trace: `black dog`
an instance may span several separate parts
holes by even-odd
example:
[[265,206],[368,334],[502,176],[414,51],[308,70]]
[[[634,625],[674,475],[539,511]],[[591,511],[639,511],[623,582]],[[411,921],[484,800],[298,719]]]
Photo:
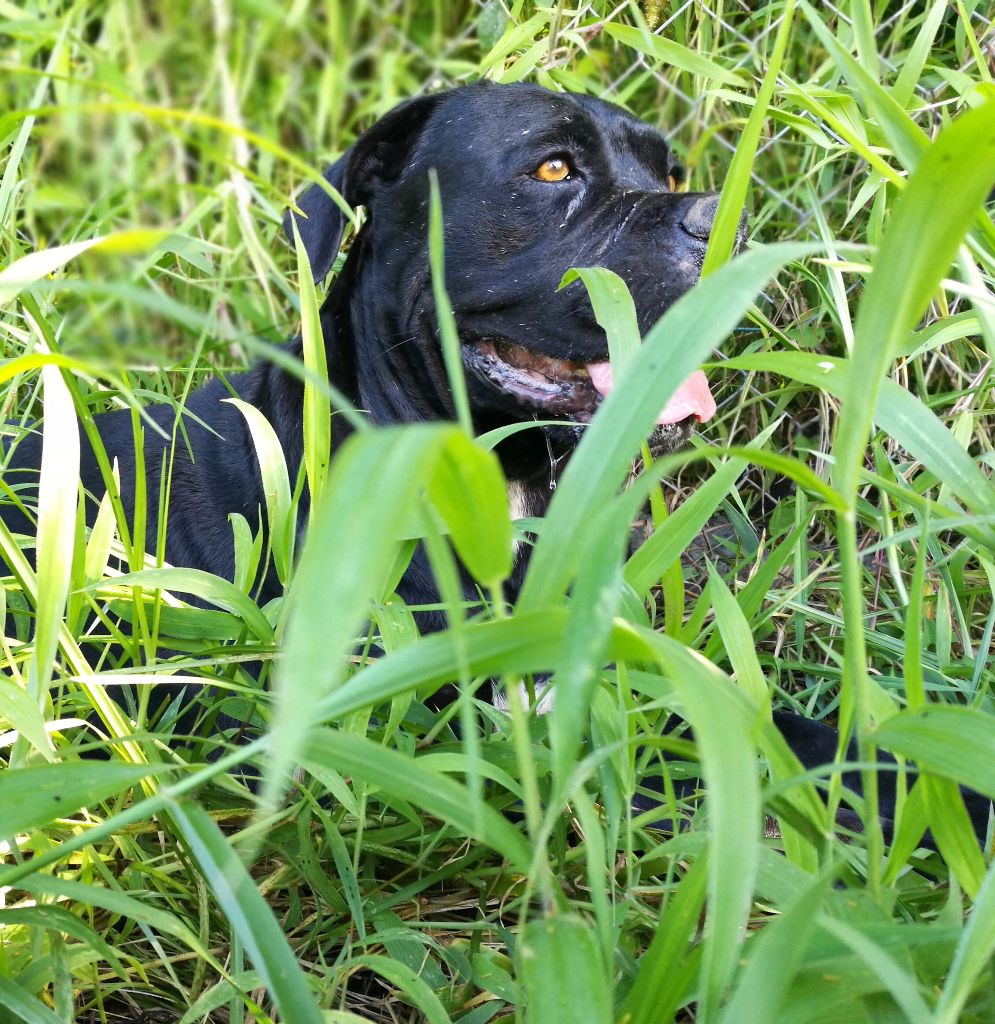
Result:
[[[459,331],[474,425],[481,431],[536,418],[559,421],[563,426],[518,432],[498,447],[517,516],[543,514],[558,468],[611,385],[605,338],[580,283],[558,291],[561,276],[572,266],[606,266],[629,285],[644,332],[698,279],[718,195],[674,191],[682,175],[662,135],[616,106],[586,97],[558,94],[530,85],[498,86],[482,83],[405,102],[371,128],[325,174],[350,206],[365,206],[367,218],[320,312],[331,381],[350,402],[380,424],[450,419],[454,411],[436,331],[427,253],[429,171],[437,171],[446,229],[446,281]],[[186,402],[186,437],[173,444],[147,429],[143,446],[149,504],[147,550],[155,550],[161,467],[172,457],[165,551],[167,562],[233,577],[234,549],[228,515],[239,511],[253,523],[265,501],[253,447],[243,415],[224,400],[230,392],[216,381],[194,392]],[[302,462],[302,384],[274,365],[261,364],[232,382],[240,397],[260,410],[273,425],[292,476]],[[338,251],[345,218],[323,189],[314,185],[300,198],[297,224],[316,280],[326,276]],[[654,442],[656,450],[676,449],[715,408],[702,374],[685,381],[660,415]],[[109,459],[118,459],[125,510],[131,515],[135,477],[131,415],[125,410],[95,417]],[[780,716],[781,729],[806,765],[832,760],[835,733],[797,716]],[[425,556],[418,551],[397,590],[408,605],[431,604],[438,599]],[[19,442],[8,463],[7,481],[31,480],[40,464],[40,438],[29,435]],[[95,500],[106,488],[95,457],[84,443],[81,474],[85,490]],[[10,529],[31,534],[31,524],[10,505],[1,511]],[[161,405],[148,413],[170,436],[174,412]],[[263,602],[280,593],[275,573],[269,569],[259,592]],[[342,441],[349,426],[337,415],[332,422],[333,447]],[[508,586],[513,600],[524,571],[524,553]],[[428,630],[443,626],[442,616],[426,615],[420,624]],[[890,818],[892,798],[886,791],[882,811]],[[299,506],[302,525],[307,513],[307,495]]]
[[[571,267],[601,265],[627,280],[644,331],[697,280],[718,196],[673,192],[680,172],[664,139],[649,126],[609,103],[526,85],[500,86],[482,83],[404,102],[370,129],[325,174],[351,206],[365,206],[368,216],[320,312],[331,383],[377,424],[451,419],[453,407],[436,333],[427,256],[428,172],[437,170],[446,225],[446,283],[459,328],[473,418],[479,431],[535,418],[562,420],[563,428],[523,431],[500,445],[499,452],[518,516],[544,513],[557,464],[577,442],[577,424],[587,422],[611,384],[605,340],[580,282],[557,292],[562,275]],[[186,401],[185,438],[170,442],[175,410],[165,405],[147,409],[166,437],[145,429],[144,452],[148,507],[146,549],[155,551],[161,468],[172,455],[165,560],[231,578],[235,567],[229,513],[242,512],[253,524],[264,499],[252,443],[242,413],[223,400],[232,396],[219,381],[195,390]],[[263,363],[230,382],[240,398],[259,409],[273,425],[293,479],[302,458],[302,384],[283,370]],[[316,281],[331,270],[345,220],[323,189],[313,185],[300,199],[298,225]],[[676,449],[715,408],[702,374],[694,374],[664,411],[653,440],[656,450]],[[95,418],[109,462],[118,459],[125,511],[132,512],[135,474],[131,414],[125,409]],[[7,483],[29,489],[42,457],[40,435],[20,439],[7,464]],[[431,603],[436,597],[426,562],[417,554],[398,591],[409,604]],[[95,500],[106,490],[99,466],[84,439],[81,474],[84,489]],[[30,534],[32,525],[12,506],[1,511],[11,529]],[[332,420],[333,448],[342,441],[349,426],[337,415]],[[280,593],[272,571],[262,584],[261,602]],[[308,501],[305,493],[299,512],[304,524]],[[300,341],[288,346],[299,357]]]

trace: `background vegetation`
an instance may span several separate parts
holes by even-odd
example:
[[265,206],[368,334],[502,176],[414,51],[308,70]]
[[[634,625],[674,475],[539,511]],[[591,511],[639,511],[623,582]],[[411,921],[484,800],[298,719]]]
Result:
[[[995,892],[989,850],[976,847],[954,781],[995,796],[992,661],[995,494],[992,484],[995,229],[981,206],[995,176],[992,7],[981,2],[698,3],[364,2],[0,2],[0,160],[0,400],[10,439],[45,410],[47,446],[35,573],[3,532],[7,621],[0,688],[0,1020],[51,1021],[587,1021],[955,1022],[995,1020]],[[315,300],[277,226],[289,195],[373,120],[406,95],[483,75],[593,93],[623,104],[670,134],[696,189],[725,187],[725,211],[751,210],[751,252],[723,267],[720,230],[705,280],[629,358],[664,355],[678,368],[708,359],[721,408],[686,458],[673,458],[620,491],[662,394],[634,367],[588,433],[542,525],[529,583],[517,609],[496,600],[512,526],[490,454],[457,427],[363,433],[333,465],[305,550],[294,568],[285,469],[262,437],[258,449],[273,475],[273,552],[255,546],[258,522],[234,518],[241,570],[235,583],[157,566],[107,500],[96,529],[85,532],[76,511],[75,420],[111,407],[177,400],[209,375],[237,370],[307,324]],[[855,729],[867,784],[879,745],[929,771],[904,800],[894,845],[882,843],[871,784],[861,833],[833,829],[840,773],[803,774],[768,724],[772,705]],[[425,532],[446,594],[456,551],[482,582],[483,611],[449,600],[450,630],[423,642],[390,588],[412,532]],[[474,684],[553,670],[561,698],[552,717],[494,712]],[[631,815],[630,797],[662,765],[677,835],[648,827],[660,814]],[[254,560],[274,556],[291,598],[259,609],[246,583]],[[659,735],[670,710],[694,724],[696,740]],[[464,700],[438,713],[424,699],[454,681]],[[265,768],[264,799],[249,794],[240,765]],[[670,781],[702,776],[705,798],[679,798]],[[645,544],[626,561],[624,543],[635,520]],[[221,710],[249,723],[239,734],[216,727]],[[370,663],[354,653],[369,643],[388,652]],[[928,824],[943,856],[918,844]],[[277,643],[286,653],[267,687]]]

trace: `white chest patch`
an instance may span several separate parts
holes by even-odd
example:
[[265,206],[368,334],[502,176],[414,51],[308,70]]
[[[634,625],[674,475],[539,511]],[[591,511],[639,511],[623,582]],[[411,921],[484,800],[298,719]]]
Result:
[[[528,489],[517,481],[509,481],[507,487],[510,517],[512,521],[528,517],[534,513]],[[551,709],[554,693],[545,682],[535,686],[536,706],[536,714],[546,714]],[[509,711],[509,696],[503,689],[495,687],[492,703],[497,708],[504,711]],[[524,684],[519,684],[516,696],[524,708],[529,706],[529,692]],[[515,540],[513,544],[514,557],[518,557],[522,542]]]
[[[536,704],[535,709],[537,714],[546,714],[551,710],[555,693],[550,687],[548,681],[536,684],[535,688]],[[510,711],[509,702],[509,694],[502,688],[495,686],[492,701],[493,707],[506,712]],[[527,709],[529,705],[529,690],[522,682],[517,689],[517,697],[522,707]]]
[[[529,506],[527,489],[518,481],[508,481],[507,489],[510,517],[512,521],[524,518],[532,514]],[[515,540],[513,544],[513,556],[517,560],[521,546],[521,541]]]
[[527,503],[528,491],[520,481],[509,481],[507,487],[510,515],[512,520],[520,519],[528,516],[532,513]]

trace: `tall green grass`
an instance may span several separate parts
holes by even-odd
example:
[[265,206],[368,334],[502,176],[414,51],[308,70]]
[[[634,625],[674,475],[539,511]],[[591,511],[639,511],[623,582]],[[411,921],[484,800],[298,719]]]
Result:
[[[44,414],[46,443],[33,563],[20,538],[0,529],[8,628],[0,644],[0,1021],[233,1021],[628,1022],[988,1021],[994,1018],[991,839],[979,850],[954,783],[995,796],[991,645],[995,624],[995,491],[992,487],[995,230],[983,202],[995,179],[991,12],[977,2],[728,5],[468,3],[248,4],[0,3],[0,132],[7,148],[0,179],[0,398],[8,446]],[[625,296],[607,276],[583,270],[620,366],[619,385],[583,437],[543,522],[512,524],[492,438],[473,439],[458,425],[358,431],[326,465],[328,389],[308,263],[278,236],[288,198],[374,118],[419,89],[484,76],[604,95],[673,134],[694,189],[724,190],[705,278],[633,349]],[[99,410],[130,406],[136,438],[155,427],[140,410],[239,369],[299,330],[303,337],[305,475],[316,500],[302,551],[292,529],[298,492],[266,421],[242,405],[267,487],[267,507],[233,521],[235,580],[162,564],[162,550],[143,551],[144,522],[125,517],[112,464],[97,525],[84,528],[75,487],[77,444]],[[782,706],[856,736],[865,791],[857,833],[835,825],[841,767],[804,773],[769,719]],[[689,449],[630,472],[667,389],[706,360],[721,410]],[[424,639],[394,589],[417,537],[425,540],[450,628]],[[551,674],[558,703],[542,717],[512,698],[508,715],[488,703],[491,679],[515,693],[536,674]],[[877,825],[877,774],[924,772],[905,793],[891,846]],[[516,608],[501,597],[513,539],[536,538],[528,579]],[[260,608],[250,584],[262,559],[273,561],[287,594]],[[665,811],[634,815],[630,802],[646,777],[663,772]],[[726,262],[742,201],[751,211],[751,252]],[[467,608],[455,582],[458,558],[480,583],[480,602]],[[437,711],[428,697],[454,683],[460,699]],[[695,737],[661,730],[671,712],[693,725]],[[266,780],[258,797],[243,782],[253,763]],[[3,500],[19,501],[16,477],[1,475]],[[700,777],[700,799],[674,784]],[[245,726],[220,731],[221,712]],[[929,827],[941,853],[919,844]]]

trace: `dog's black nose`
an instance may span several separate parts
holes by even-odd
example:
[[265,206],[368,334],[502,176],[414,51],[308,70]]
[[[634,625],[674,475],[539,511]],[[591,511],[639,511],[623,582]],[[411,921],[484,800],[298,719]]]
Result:
[[708,240],[716,212],[719,200],[719,194],[713,194],[697,199],[690,207],[681,221],[682,228],[690,235],[703,241]]

